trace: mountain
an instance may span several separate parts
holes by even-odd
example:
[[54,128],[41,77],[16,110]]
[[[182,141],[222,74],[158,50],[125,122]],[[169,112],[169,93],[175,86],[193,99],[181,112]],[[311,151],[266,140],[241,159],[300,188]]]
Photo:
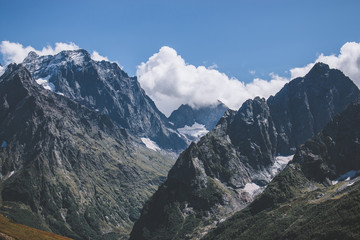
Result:
[[270,97],[267,101],[278,133],[278,147],[277,152],[283,155],[293,154],[296,147],[305,142],[306,140],[322,130],[332,117],[341,111],[351,102],[359,98],[358,89],[341,71],[334,69],[329,69],[328,65],[321,63],[317,63],[304,78],[298,78],[285,85],[274,97]]
[[173,123],[176,128],[182,128],[186,126],[191,126],[195,123],[203,124],[207,130],[212,130],[216,125],[219,120],[224,114],[228,108],[227,106],[222,103],[223,102],[218,101],[217,105],[211,105],[209,106],[196,108],[192,107],[187,104],[182,104],[177,110],[173,111],[169,117],[169,121]]
[[219,239],[360,239],[360,233],[359,223],[360,217],[360,145],[359,141],[360,135],[360,103],[353,103],[346,110],[332,120],[320,134],[305,142],[297,151],[293,159],[285,169],[272,181],[264,192],[251,204],[244,210],[239,212],[219,226],[205,237],[206,240]]
[[120,126],[129,130],[134,135],[156,143],[160,148],[174,152],[178,152],[186,148],[187,145],[185,141],[172,127],[165,116],[158,110],[154,103],[145,93],[138,82],[136,77],[130,77],[120,68],[118,64],[105,61],[96,61],[92,60],[90,55],[86,50],[75,50],[63,51],[55,55],[39,56],[34,52],[30,52],[23,62],[24,66],[29,70],[38,83],[48,89],[63,95],[103,114],[109,115],[111,119]]
[[274,176],[284,168],[292,156],[280,156],[292,154],[296,147],[315,134],[340,111],[346,108],[351,102],[359,100],[360,92],[354,83],[339,70],[331,69],[325,64],[317,63],[305,77],[295,79],[286,85],[274,96],[267,100],[257,97],[244,103],[238,111],[229,110],[220,120],[215,128],[196,143],[191,144],[179,157],[169,173],[166,181],[145,205],[142,211],[140,219],[135,223],[130,239],[170,239],[199,238],[235,212],[244,208],[264,189]]
[[192,107],[187,104],[186,105],[182,105],[176,110],[172,112],[168,119],[173,126],[177,129],[179,133],[185,136],[190,141],[199,141],[200,137],[206,134],[207,132],[212,130],[216,125],[219,120],[224,114],[228,108],[228,107],[219,101],[216,105],[214,105],[196,108]]
[[94,111],[68,98],[45,89],[38,85],[24,66],[12,64],[7,67],[7,71],[0,77],[0,192],[1,200],[0,213],[19,223],[76,239],[117,239],[127,238],[134,221],[138,218],[143,204],[164,180],[168,171],[173,164],[173,160],[147,148],[141,142],[111,120],[108,115]]

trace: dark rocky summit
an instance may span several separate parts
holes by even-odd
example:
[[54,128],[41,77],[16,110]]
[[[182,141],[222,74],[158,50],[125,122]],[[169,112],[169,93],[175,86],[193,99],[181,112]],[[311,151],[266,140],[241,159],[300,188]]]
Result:
[[33,76],[37,80],[46,84],[55,91],[100,113],[108,115],[112,120],[120,126],[127,129],[133,134],[140,137],[146,137],[157,143],[162,149],[174,152],[179,152],[187,147],[185,140],[173,128],[166,118],[157,108],[154,103],[145,93],[138,82],[136,77],[130,77],[115,63],[111,63],[107,61],[94,61],[86,50],[79,50],[63,51],[55,55],[39,56],[34,52],[31,51],[23,63]]
[[[167,172],[173,164],[172,160],[146,148],[142,143],[112,121],[107,114],[101,114],[63,96],[44,89],[36,83],[26,68],[21,65],[11,64],[0,78],[0,190],[1,200],[0,212],[9,218],[20,223],[67,236],[76,239],[118,239],[127,237],[134,221],[139,217],[140,210],[144,202],[164,180]],[[64,67],[63,74],[81,74]],[[95,74],[92,66],[82,73]],[[87,96],[75,91],[73,93],[86,99]],[[58,78],[64,80],[62,74],[58,73]],[[96,89],[99,94],[104,90]]]
[[252,203],[245,209],[237,213],[206,236],[205,240],[236,239],[360,239],[359,223],[360,215],[360,176],[360,102],[349,105],[342,113],[337,116],[325,127],[323,131],[299,147],[293,159],[285,169],[272,181],[264,192]]
[[345,109],[348,104],[359,100],[360,92],[354,83],[339,70],[331,69],[325,64],[317,63],[305,77],[294,79],[283,87],[279,93],[267,100],[258,98],[246,101],[237,112],[229,110],[218,123],[216,127],[196,144],[191,144],[179,157],[176,163],[169,173],[167,180],[144,206],[140,219],[135,223],[130,239],[174,239],[199,238],[226,218],[249,204],[256,194],[260,193],[271,180],[287,163],[282,162],[278,155],[289,155],[295,152],[295,148],[320,131],[336,114]]
[[359,91],[353,82],[340,71],[335,69],[329,69],[328,65],[321,63],[317,63],[305,77],[294,79],[283,87],[274,97],[270,97],[267,101],[278,133],[278,147],[277,152],[283,155],[286,155],[294,152],[295,148],[317,133],[322,130],[332,117],[341,111],[351,102],[359,99]]

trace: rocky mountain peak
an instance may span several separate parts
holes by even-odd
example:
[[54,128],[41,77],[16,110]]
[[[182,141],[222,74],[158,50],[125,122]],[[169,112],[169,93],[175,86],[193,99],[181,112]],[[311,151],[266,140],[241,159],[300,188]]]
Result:
[[34,59],[39,57],[39,56],[36,52],[32,51],[30,51],[26,58],[23,60],[24,63],[32,61]]
[[187,104],[182,104],[178,109],[173,111],[169,117],[169,121],[173,123],[176,128],[182,128],[185,126],[192,126],[196,122],[204,125],[207,130],[212,130],[215,126],[217,122],[225,112],[229,108],[220,101],[218,101],[217,104],[207,106],[197,107],[193,107]]
[[23,64],[27,68],[37,81],[46,88],[63,95],[100,113],[108,115],[118,125],[127,129],[133,134],[146,139],[146,143],[150,141],[154,142],[161,148],[171,152],[178,152],[184,149],[187,145],[183,137],[175,130],[164,115],[159,111],[154,103],[145,93],[138,82],[136,77],[129,77],[116,63],[112,63],[105,61],[96,61],[92,60],[90,54],[82,49],[74,50],[63,51],[55,55],[33,57],[26,59]]
[[304,78],[296,78],[287,84],[274,96],[272,96],[267,100],[274,123],[278,133],[278,147],[277,152],[283,155],[288,155],[294,153],[296,147],[305,142],[306,140],[322,130],[327,123],[337,114],[345,108],[349,103],[360,99],[360,93],[358,87],[347,77],[339,70],[329,69],[328,65],[321,63],[317,63]]
[[[179,158],[169,174],[168,179],[153,197],[145,206],[141,217],[135,224],[130,239],[181,239],[186,237],[193,238],[201,238],[199,231],[203,233],[215,226],[214,222],[220,221],[250,203],[258,193],[262,191],[276,174],[284,168],[297,148],[307,140],[319,133],[334,116],[343,110],[352,102],[359,100],[360,92],[356,85],[339,70],[331,69],[326,65],[321,63],[315,65],[311,72],[302,78],[297,78],[288,83],[275,95],[266,100],[258,97],[245,101],[237,112],[229,110],[219,121],[216,127],[196,143],[191,145]],[[162,219],[177,219],[170,224]],[[176,210],[170,212],[165,210],[176,206]],[[195,202],[203,202],[200,206]],[[187,178],[186,182],[180,181]],[[171,229],[171,233],[165,231]]]
[[221,102],[218,100],[217,104],[213,105],[198,107],[193,107],[187,104],[181,105],[177,110],[173,111],[168,119],[170,123],[181,134],[188,139],[188,142],[197,141],[209,131],[212,130],[228,108]]
[[326,64],[321,62],[317,62],[312,68],[306,76],[308,76],[305,78],[318,78],[322,76],[326,76],[326,74],[328,74],[330,70],[330,67]]
[[238,148],[241,153],[249,158],[249,163],[253,168],[259,169],[272,163],[276,153],[277,137],[276,128],[275,130],[274,124],[270,115],[270,110],[264,98],[255,97],[255,99],[246,101],[237,112],[231,125],[227,132],[233,144]]
[[91,56],[86,50],[82,49],[79,49],[75,50],[65,50],[60,52],[55,58],[56,59],[61,59],[61,58],[69,62],[70,61],[71,61],[75,64],[80,65],[84,65],[82,64],[89,62],[91,59],[92,61]]
[[[9,91],[19,91],[19,98],[21,98],[21,96],[20,96],[22,92],[34,92],[33,88],[39,89],[38,88],[38,87],[34,80],[31,76],[30,72],[24,67],[20,64],[17,64],[13,63],[8,65],[6,70],[2,76],[0,76],[0,82],[2,82],[8,86],[9,84]],[[4,89],[1,91],[5,91]]]
[[358,140],[360,136],[360,103],[350,103],[347,108],[333,118],[319,134],[308,140],[298,148],[293,158],[286,167],[250,205],[219,225],[202,239],[210,240],[217,239],[336,239],[342,239],[345,235],[357,240],[360,236],[358,222],[354,219],[359,219],[360,215],[358,201],[360,194],[360,145]]
[[60,233],[74,239],[121,239],[126,237],[144,202],[164,180],[166,174],[173,162],[172,160],[146,148],[139,140],[113,122],[108,115],[97,112],[66,97],[44,89],[36,83],[27,69],[21,65],[11,64],[0,80],[0,191],[2,202],[0,208],[0,213],[5,215],[18,222],[44,230]]

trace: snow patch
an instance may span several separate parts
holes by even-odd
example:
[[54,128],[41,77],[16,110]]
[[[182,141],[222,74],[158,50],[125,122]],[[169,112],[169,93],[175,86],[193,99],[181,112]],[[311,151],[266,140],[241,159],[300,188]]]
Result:
[[360,169],[358,170],[351,170],[342,175],[336,179],[331,181],[332,185],[335,185],[341,181],[349,181],[355,178],[356,176],[360,175]]
[[5,67],[0,66],[0,77],[5,71]]
[[82,52],[76,51],[72,51],[70,55],[71,60],[72,60],[75,65],[83,65],[84,60],[84,56]]
[[342,175],[334,181],[348,181],[353,178],[357,175],[359,175],[360,173],[360,169],[358,170],[353,170],[349,171],[346,173]]
[[248,183],[244,186],[243,191],[244,191],[248,193],[252,196],[258,195],[256,194],[259,193],[262,191],[263,187],[261,187],[258,185],[254,183]]
[[39,78],[34,81],[38,82],[36,83],[40,85],[45,89],[50,90],[50,91],[55,92],[55,87],[53,83],[49,82],[49,80],[51,76],[50,75],[44,78]]
[[170,128],[167,128],[168,130],[169,131],[173,133],[174,133],[181,138],[185,136],[183,135],[182,135],[177,131],[174,130]]
[[253,198],[259,194],[266,188],[267,184],[263,186],[258,186],[255,182],[259,181],[260,182],[264,182],[268,183],[278,174],[282,171],[293,158],[294,154],[289,156],[278,156],[276,157],[273,165],[266,169],[265,169],[257,174],[256,175],[252,180],[252,182],[246,184],[243,189],[240,189],[244,192],[246,192]]
[[270,169],[271,173],[273,176],[274,177],[284,169],[288,163],[288,162],[292,160],[294,155],[289,155],[291,156],[277,156],[273,165]]
[[156,143],[148,138],[141,138],[141,140],[146,146],[146,147],[155,151],[161,150],[160,149]]
[[8,177],[9,179],[15,172],[15,171],[11,171]]
[[190,136],[197,139],[203,136],[209,132],[205,127],[205,125],[195,122],[192,126],[189,126],[185,125],[185,127],[176,129],[181,133],[181,134]]

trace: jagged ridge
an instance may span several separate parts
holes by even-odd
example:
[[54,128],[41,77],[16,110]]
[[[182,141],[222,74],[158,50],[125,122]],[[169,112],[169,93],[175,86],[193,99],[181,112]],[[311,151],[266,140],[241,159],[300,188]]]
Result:
[[[347,172],[360,170],[360,146],[359,142],[360,134],[360,103],[354,103],[327,125],[323,131],[315,137],[307,141],[297,151],[294,158],[284,170],[271,182],[266,190],[248,207],[230,218],[209,234],[203,239],[296,239],[358,239],[360,235],[358,224],[360,217],[360,206],[359,202],[360,190],[360,178],[353,174],[353,179],[338,178]],[[342,179],[338,184],[329,180]]]
[[154,103],[145,93],[138,82],[136,77],[129,77],[125,72],[121,70],[118,64],[105,61],[95,61],[91,59],[90,54],[82,49],[79,50],[63,51],[55,55],[39,56],[32,51],[24,61],[25,66],[35,78],[47,82],[54,91],[64,95],[88,107],[107,115],[120,126],[130,130],[132,134],[141,137],[146,137],[156,142],[161,148],[177,152],[183,150],[187,145],[185,141],[181,137],[172,127],[165,116],[158,110]]
[[360,94],[359,90],[351,80],[338,70],[331,69],[325,64],[319,63],[303,78],[297,78],[289,83],[277,94],[267,100],[258,98],[246,101],[237,112],[228,111],[215,128],[197,143],[190,145],[186,151],[180,155],[176,163],[168,175],[168,179],[145,205],[140,218],[136,223],[131,234],[131,239],[180,239],[188,237],[199,237],[217,222],[246,206],[254,198],[245,191],[246,183],[255,184],[259,187],[266,186],[273,176],[272,171],[277,154],[290,154],[294,152],[296,147],[315,134],[323,128],[327,122],[350,103],[359,99]]

